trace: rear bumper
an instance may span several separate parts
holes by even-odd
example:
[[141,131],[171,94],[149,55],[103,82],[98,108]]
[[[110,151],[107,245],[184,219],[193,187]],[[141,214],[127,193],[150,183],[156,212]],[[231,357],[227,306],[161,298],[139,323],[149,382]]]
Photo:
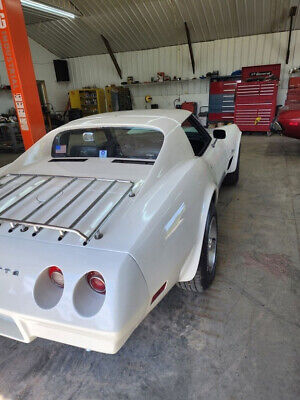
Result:
[[[86,247],[70,247],[23,240],[12,237],[6,240],[0,237],[0,335],[27,343],[38,337],[105,353],[116,353],[145,316],[149,310],[151,300],[146,282],[139,267],[133,258],[126,253],[99,250]],[[85,275],[92,270],[98,270],[103,276],[106,283],[106,292],[104,296],[92,291],[88,284]],[[60,267],[64,275],[65,286],[62,290],[53,284],[49,278],[47,267],[55,264]],[[15,249],[21,249],[17,253]]]
[[6,314],[0,309],[0,335],[6,337],[25,343],[29,343],[38,337],[86,349],[109,354],[114,354],[118,352],[135,328],[136,326],[131,327],[131,329],[118,332],[108,332],[67,325],[60,324],[43,320],[35,320],[23,316],[11,314]]
[[278,121],[281,126],[283,131],[282,133],[286,136],[298,139],[300,139],[300,108],[288,108],[286,109],[282,109],[278,116]]

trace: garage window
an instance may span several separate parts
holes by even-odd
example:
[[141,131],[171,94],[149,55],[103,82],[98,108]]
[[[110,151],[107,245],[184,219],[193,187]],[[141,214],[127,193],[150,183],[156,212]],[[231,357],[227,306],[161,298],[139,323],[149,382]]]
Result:
[[164,136],[161,132],[153,129],[130,127],[125,128],[117,127],[105,127],[93,129],[82,129],[70,130],[59,133],[54,140],[52,148],[52,158],[71,157],[89,157],[108,158],[106,157],[121,158],[156,159],[163,144]]
[[196,156],[201,156],[204,152],[208,146],[211,140],[211,137],[195,116],[191,115],[190,117],[185,120],[182,124],[182,128],[184,131],[189,141]]

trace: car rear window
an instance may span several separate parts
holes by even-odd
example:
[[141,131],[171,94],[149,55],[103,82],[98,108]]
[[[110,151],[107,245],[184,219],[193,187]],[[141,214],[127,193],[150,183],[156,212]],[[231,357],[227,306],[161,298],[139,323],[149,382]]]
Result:
[[68,130],[57,134],[53,141],[52,154],[52,158],[71,157],[86,157],[108,158],[106,157],[121,158],[156,159],[163,144],[164,136],[160,131],[153,129],[131,127],[127,128],[117,127],[103,127],[101,128]]

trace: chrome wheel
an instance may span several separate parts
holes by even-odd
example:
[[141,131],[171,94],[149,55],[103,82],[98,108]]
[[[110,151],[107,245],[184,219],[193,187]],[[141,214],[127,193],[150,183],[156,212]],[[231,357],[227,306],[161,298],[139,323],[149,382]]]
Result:
[[216,218],[214,215],[212,219],[211,218],[208,234],[208,250],[207,254],[208,258],[207,263],[207,272],[212,273],[214,269],[215,265],[216,258],[217,244],[217,223]]

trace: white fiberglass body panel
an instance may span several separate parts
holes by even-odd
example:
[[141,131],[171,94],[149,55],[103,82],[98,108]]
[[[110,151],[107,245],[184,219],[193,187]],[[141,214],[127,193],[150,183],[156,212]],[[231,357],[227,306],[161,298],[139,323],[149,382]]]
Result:
[[[0,334],[25,342],[40,337],[102,352],[115,353],[147,314],[177,282],[191,280],[197,271],[208,210],[212,201],[217,202],[219,188],[226,174],[236,169],[241,133],[235,125],[224,127],[226,138],[218,141],[208,136],[206,147],[199,157],[195,153],[181,125],[191,116],[189,112],[181,110],[142,110],[137,111],[103,114],[71,122],[49,133],[13,163],[0,170]],[[133,129],[160,131],[163,136],[163,143],[156,159],[131,159],[119,157],[82,157],[53,159],[53,142],[57,135],[71,129],[91,131],[100,128],[129,127]],[[105,295],[93,292],[85,278],[90,271],[98,271],[105,280]],[[50,266],[57,266],[63,272],[64,288],[55,288],[47,273]]]

